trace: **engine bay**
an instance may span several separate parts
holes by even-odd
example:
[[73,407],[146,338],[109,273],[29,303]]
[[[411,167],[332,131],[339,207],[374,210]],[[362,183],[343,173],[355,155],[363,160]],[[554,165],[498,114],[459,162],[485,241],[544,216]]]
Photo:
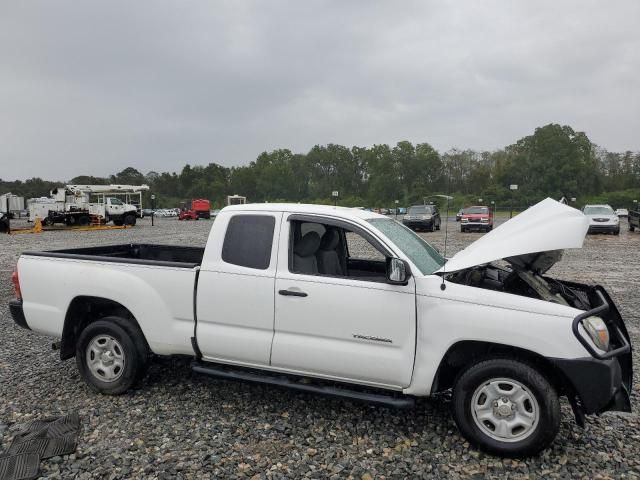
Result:
[[446,274],[446,280],[459,284],[534,298],[586,310],[591,308],[588,290],[579,288],[577,284],[571,284],[545,276],[543,274],[562,257],[562,251],[553,251],[508,258],[500,262],[494,262]]

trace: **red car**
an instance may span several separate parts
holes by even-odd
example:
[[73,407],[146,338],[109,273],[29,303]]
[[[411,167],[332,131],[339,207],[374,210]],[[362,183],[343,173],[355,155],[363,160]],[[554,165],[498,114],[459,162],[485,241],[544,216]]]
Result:
[[185,210],[181,210],[178,216],[179,221],[180,220],[198,220],[198,213],[192,210],[184,209]]
[[464,209],[461,219],[461,232],[465,232],[473,230],[483,231],[487,232],[492,230],[494,221],[493,211],[487,206],[472,206]]

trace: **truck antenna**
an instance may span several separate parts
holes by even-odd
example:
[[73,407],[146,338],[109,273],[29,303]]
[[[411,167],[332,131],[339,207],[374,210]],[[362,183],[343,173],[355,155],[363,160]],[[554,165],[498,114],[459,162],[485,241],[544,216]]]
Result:
[[444,252],[444,258],[445,262],[443,266],[442,277],[442,282],[440,288],[443,292],[446,288],[445,279],[447,256],[447,246],[448,234],[449,212],[449,202],[451,198],[449,194],[450,186],[450,171],[451,170],[447,169],[446,174],[447,174],[446,199],[447,202],[445,220],[445,229]]

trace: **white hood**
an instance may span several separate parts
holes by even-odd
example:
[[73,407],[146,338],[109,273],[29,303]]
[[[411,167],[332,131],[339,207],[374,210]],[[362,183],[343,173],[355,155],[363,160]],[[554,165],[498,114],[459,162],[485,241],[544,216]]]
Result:
[[552,199],[547,198],[494,229],[449,259],[444,267],[439,270],[449,272],[460,270],[502,259],[534,253],[572,248],[581,248],[589,226],[589,220],[582,212]]

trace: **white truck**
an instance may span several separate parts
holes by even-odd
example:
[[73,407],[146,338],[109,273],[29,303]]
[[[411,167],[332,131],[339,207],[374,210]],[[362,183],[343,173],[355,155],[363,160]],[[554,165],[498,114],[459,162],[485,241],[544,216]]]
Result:
[[[125,196],[126,199],[133,198],[137,195],[141,202],[142,190],[148,190],[148,186],[112,185],[68,185],[50,191],[50,197],[37,198],[29,200],[29,218],[33,221],[38,216],[44,224],[63,223],[70,226],[79,225],[89,225],[93,218],[105,223],[112,222],[116,225],[135,225],[141,205],[130,204],[122,201],[118,196]],[[97,197],[97,201],[91,201],[92,196]]]
[[554,279],[544,275],[565,249],[581,247],[589,222],[579,211],[548,198],[497,228],[448,260],[420,237],[391,218],[362,210],[313,205],[255,204],[225,207],[214,222],[205,248],[143,244],[134,244],[22,253],[13,277],[17,297],[9,307],[16,324],[56,338],[62,361],[75,356],[78,369],[90,387],[105,394],[119,394],[128,390],[144,375],[152,354],[192,356],[192,370],[217,377],[258,382],[402,407],[413,406],[415,398],[452,390],[452,412],[461,432],[474,445],[500,455],[529,455],[547,447],[555,437],[560,427],[560,395],[568,397],[579,425],[586,415],[612,410],[629,412],[632,371],[630,338],[618,310],[604,288]]

